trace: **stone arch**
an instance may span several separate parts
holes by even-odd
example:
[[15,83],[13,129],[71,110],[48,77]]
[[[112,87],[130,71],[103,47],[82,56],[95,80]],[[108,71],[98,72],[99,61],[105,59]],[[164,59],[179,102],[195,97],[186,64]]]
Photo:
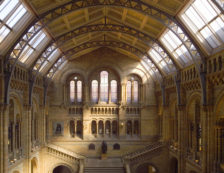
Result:
[[154,164],[146,162],[146,163],[141,164],[136,168],[135,173],[159,173],[159,172],[156,166],[154,166]]
[[58,164],[55,166],[54,167],[51,172],[52,173],[72,173],[73,171],[71,167],[65,164]]

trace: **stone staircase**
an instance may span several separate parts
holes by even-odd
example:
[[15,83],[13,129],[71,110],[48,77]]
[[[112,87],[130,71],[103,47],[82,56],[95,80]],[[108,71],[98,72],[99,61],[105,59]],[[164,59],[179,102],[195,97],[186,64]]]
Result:
[[125,173],[124,168],[122,162],[120,158],[110,158],[103,160],[101,160],[97,158],[87,158],[85,162],[85,166],[84,173]]

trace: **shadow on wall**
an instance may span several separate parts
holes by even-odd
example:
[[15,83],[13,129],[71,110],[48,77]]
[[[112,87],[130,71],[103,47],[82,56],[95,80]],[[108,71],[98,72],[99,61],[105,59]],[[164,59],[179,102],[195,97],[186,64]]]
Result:
[[54,168],[53,173],[71,173],[70,169],[65,166],[56,166],[58,167]]

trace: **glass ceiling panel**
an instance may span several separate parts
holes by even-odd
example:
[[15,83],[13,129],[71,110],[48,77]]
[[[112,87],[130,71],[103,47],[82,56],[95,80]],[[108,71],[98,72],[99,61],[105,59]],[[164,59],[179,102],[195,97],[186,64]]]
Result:
[[0,24],[0,43],[2,43],[5,38],[9,35],[12,30],[13,32],[13,28],[19,21],[24,15],[27,11],[23,5],[21,4],[19,0],[5,0],[0,6],[0,20],[2,21]]
[[[49,39],[46,34],[45,34],[43,30],[40,30],[29,42],[24,49],[19,58],[19,59],[21,62],[26,63],[26,62],[31,55],[36,49],[38,45],[40,45],[41,42],[41,45],[45,44]],[[48,39],[45,39],[46,38]]]
[[219,10],[211,0],[194,0],[182,13],[180,17],[182,18],[184,22],[191,31],[195,34],[198,39],[203,45],[206,50],[211,53],[216,48],[220,47],[224,42],[224,17],[220,10]]
[[154,43],[152,47],[148,52],[148,53],[155,62],[159,65],[161,69],[166,71],[167,73],[175,71],[175,68],[172,61],[164,51],[159,45],[155,43],[155,45]]
[[173,54],[176,59],[177,59],[180,64],[184,66],[190,62],[192,62],[192,58],[189,52],[185,46],[182,42],[171,30],[167,29],[163,35],[163,36],[160,37],[160,39],[164,46],[167,47],[171,54]]

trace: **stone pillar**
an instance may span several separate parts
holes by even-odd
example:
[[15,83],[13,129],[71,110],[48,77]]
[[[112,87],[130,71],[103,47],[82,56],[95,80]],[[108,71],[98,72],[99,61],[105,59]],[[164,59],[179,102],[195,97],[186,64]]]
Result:
[[125,83],[121,83],[121,103],[126,103],[126,84]]
[[84,173],[84,160],[80,160],[79,165],[79,173]]
[[130,165],[127,160],[126,162],[125,160],[125,167],[126,173],[131,173]]
[[24,138],[23,140],[23,144],[22,144],[24,149],[25,149],[23,153],[24,153],[26,160],[25,162],[24,160],[24,172],[28,172],[30,171],[30,167],[29,156],[31,152],[32,147],[31,134],[31,123],[32,119],[31,121],[32,112],[31,114],[32,106],[30,105],[24,105],[24,112],[23,116],[24,116],[23,122],[24,122],[23,130],[24,134],[23,133]]
[[0,105],[0,137],[1,138],[0,145],[1,152],[0,159],[1,159],[0,172],[5,173],[9,172],[8,171],[8,117],[9,109],[8,111],[9,106],[7,105],[2,105],[4,104]]
[[186,151],[185,153],[186,147],[186,135],[187,131],[186,122],[186,114],[185,116],[186,110],[186,106],[184,105],[178,105],[178,138],[179,136],[178,141],[178,173],[185,173],[185,161]]
[[163,117],[162,124],[163,122],[162,128],[163,126],[162,132],[162,136],[164,141],[168,141],[170,138],[170,132],[169,125],[170,127],[169,121],[170,123],[169,107],[167,106],[163,106],[163,114],[162,119]]
[[203,108],[201,112],[201,116],[202,132],[202,168],[202,173],[208,173],[212,172],[212,164],[210,163],[214,163],[214,161],[211,156],[214,154],[214,148],[210,148],[211,146],[210,147],[212,140],[211,135],[215,136],[214,135],[214,129],[211,128],[212,117],[213,113],[213,108],[214,107],[206,105],[208,106],[203,106]]

